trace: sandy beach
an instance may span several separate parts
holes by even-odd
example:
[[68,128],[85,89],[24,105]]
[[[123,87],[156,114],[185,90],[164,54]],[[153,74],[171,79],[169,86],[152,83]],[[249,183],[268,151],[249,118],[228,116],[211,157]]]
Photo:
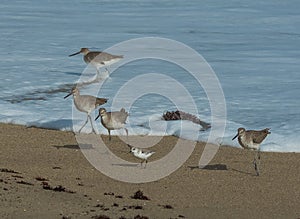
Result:
[[[161,180],[149,183],[135,184],[120,182],[106,176],[94,168],[83,155],[72,132],[66,132],[5,124],[0,124],[0,145],[1,149],[0,158],[0,218],[296,218],[300,218],[300,153],[280,153],[262,152],[261,157],[261,176],[256,176],[252,163],[254,152],[231,147],[222,146],[205,170],[194,168],[198,162],[205,144],[199,142],[190,158],[175,172]],[[125,151],[127,145],[114,135],[110,143],[107,136],[102,136],[103,140],[111,147],[114,153],[130,161],[140,162]],[[163,138],[155,148],[159,152],[148,160],[158,159],[160,155],[166,154],[177,141],[177,137],[169,136]],[[148,200],[132,198],[139,189]]]

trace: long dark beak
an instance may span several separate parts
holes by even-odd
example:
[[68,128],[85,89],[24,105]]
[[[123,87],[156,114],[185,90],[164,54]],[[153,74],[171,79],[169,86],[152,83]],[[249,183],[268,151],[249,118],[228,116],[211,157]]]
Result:
[[128,153],[131,153],[132,146],[129,144],[126,145],[130,148],[128,149],[130,149]]
[[235,136],[231,139],[233,140],[238,137],[239,133],[237,133],[236,136]]
[[69,57],[74,56],[81,53],[79,52],[81,51],[77,52],[73,54],[69,55]]
[[100,116],[100,112],[99,115],[95,118],[95,122]]
[[71,95],[72,95],[72,92],[70,93],[63,98],[65,99]]

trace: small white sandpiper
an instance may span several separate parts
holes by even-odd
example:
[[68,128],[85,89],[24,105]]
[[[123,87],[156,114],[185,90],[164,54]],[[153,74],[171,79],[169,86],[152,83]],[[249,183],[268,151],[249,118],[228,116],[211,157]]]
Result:
[[127,144],[130,149],[130,152],[136,157],[143,160],[141,162],[141,168],[144,161],[145,163],[145,165],[144,167],[145,169],[148,161],[147,159],[152,156],[155,152],[146,150],[145,149],[143,150],[139,148],[131,146],[132,145]]

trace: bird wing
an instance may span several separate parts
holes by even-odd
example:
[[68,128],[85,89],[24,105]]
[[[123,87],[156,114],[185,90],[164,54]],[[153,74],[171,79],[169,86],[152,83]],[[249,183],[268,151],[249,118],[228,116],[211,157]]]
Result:
[[98,98],[97,96],[96,100],[96,104],[97,106],[105,104],[108,100],[109,99],[103,98]]
[[150,151],[146,152],[147,156],[149,154],[151,154],[151,155],[155,153],[154,151]]
[[253,143],[259,144],[266,138],[269,133],[270,135],[269,129],[263,129],[265,130],[257,131],[253,132],[252,135]]
[[102,55],[99,55],[103,52],[90,52],[85,56],[84,57],[84,61],[88,63],[89,63],[97,57]]
[[125,111],[127,110],[123,109],[125,108],[121,108],[120,112],[125,116],[126,116],[126,119],[129,115],[129,113]]
[[86,106],[92,108],[91,106],[94,106],[94,108],[107,102],[108,99],[104,98],[99,98],[89,95],[80,95],[80,99],[79,101],[81,104]]
[[87,58],[88,56],[89,61],[93,61],[92,60],[100,63],[105,61],[109,61],[115,58],[123,58],[123,56],[113,55],[110,54],[105,52],[89,52]]
[[119,112],[112,112],[112,117],[113,117],[115,121],[122,123],[126,123],[125,122],[128,116],[128,114],[125,110],[125,112],[121,111]]

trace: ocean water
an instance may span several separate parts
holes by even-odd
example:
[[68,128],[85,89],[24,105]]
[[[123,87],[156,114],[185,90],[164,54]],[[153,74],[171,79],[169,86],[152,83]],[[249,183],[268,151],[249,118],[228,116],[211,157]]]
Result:
[[[226,105],[221,104],[215,109],[211,108],[212,99],[207,96],[207,89],[214,93],[215,86],[205,88],[182,66],[163,60],[152,58],[137,59],[114,65],[110,68],[110,76],[100,81],[86,85],[81,88],[81,92],[111,99],[104,107],[114,109],[123,106],[130,112],[128,127],[130,135],[175,135],[194,140],[207,140],[211,130],[199,131],[201,127],[187,121],[161,121],[162,112],[178,108],[197,115],[201,120],[208,122],[215,121],[215,126],[225,121],[225,132],[216,132],[211,142],[239,147],[237,142],[231,140],[238,128],[256,129],[271,128],[271,133],[260,147],[265,151],[292,152],[300,152],[300,98],[300,26],[299,1],[237,1],[233,0],[221,2],[209,1],[137,0],[107,1],[94,0],[52,1],[13,1],[3,0],[0,7],[0,38],[1,42],[0,59],[0,122],[19,124],[64,130],[78,130],[85,120],[85,115],[76,111],[72,103],[72,98],[62,99],[78,81],[93,81],[95,69],[86,67],[81,56],[67,57],[82,47],[87,47],[93,50],[110,50],[116,54],[130,55],[132,50],[145,51],[155,55],[168,54],[173,58],[179,54],[179,61],[192,65],[195,60],[183,55],[177,50],[169,51],[163,43],[152,49],[142,44],[133,44],[130,48],[119,50],[118,46],[133,39],[147,37],[168,39],[185,45],[200,54],[207,62],[204,67],[210,66],[220,84]],[[122,98],[114,108],[116,94],[125,87],[131,88],[129,93],[124,92]],[[106,133],[105,129],[95,121],[99,133]],[[196,111],[188,102],[190,96],[195,103]],[[170,96],[178,99],[181,104],[176,104]],[[88,126],[82,131],[90,132],[92,127]],[[174,83],[183,87],[174,88]],[[121,131],[113,134],[125,134]],[[135,99],[131,99],[132,92]]]

